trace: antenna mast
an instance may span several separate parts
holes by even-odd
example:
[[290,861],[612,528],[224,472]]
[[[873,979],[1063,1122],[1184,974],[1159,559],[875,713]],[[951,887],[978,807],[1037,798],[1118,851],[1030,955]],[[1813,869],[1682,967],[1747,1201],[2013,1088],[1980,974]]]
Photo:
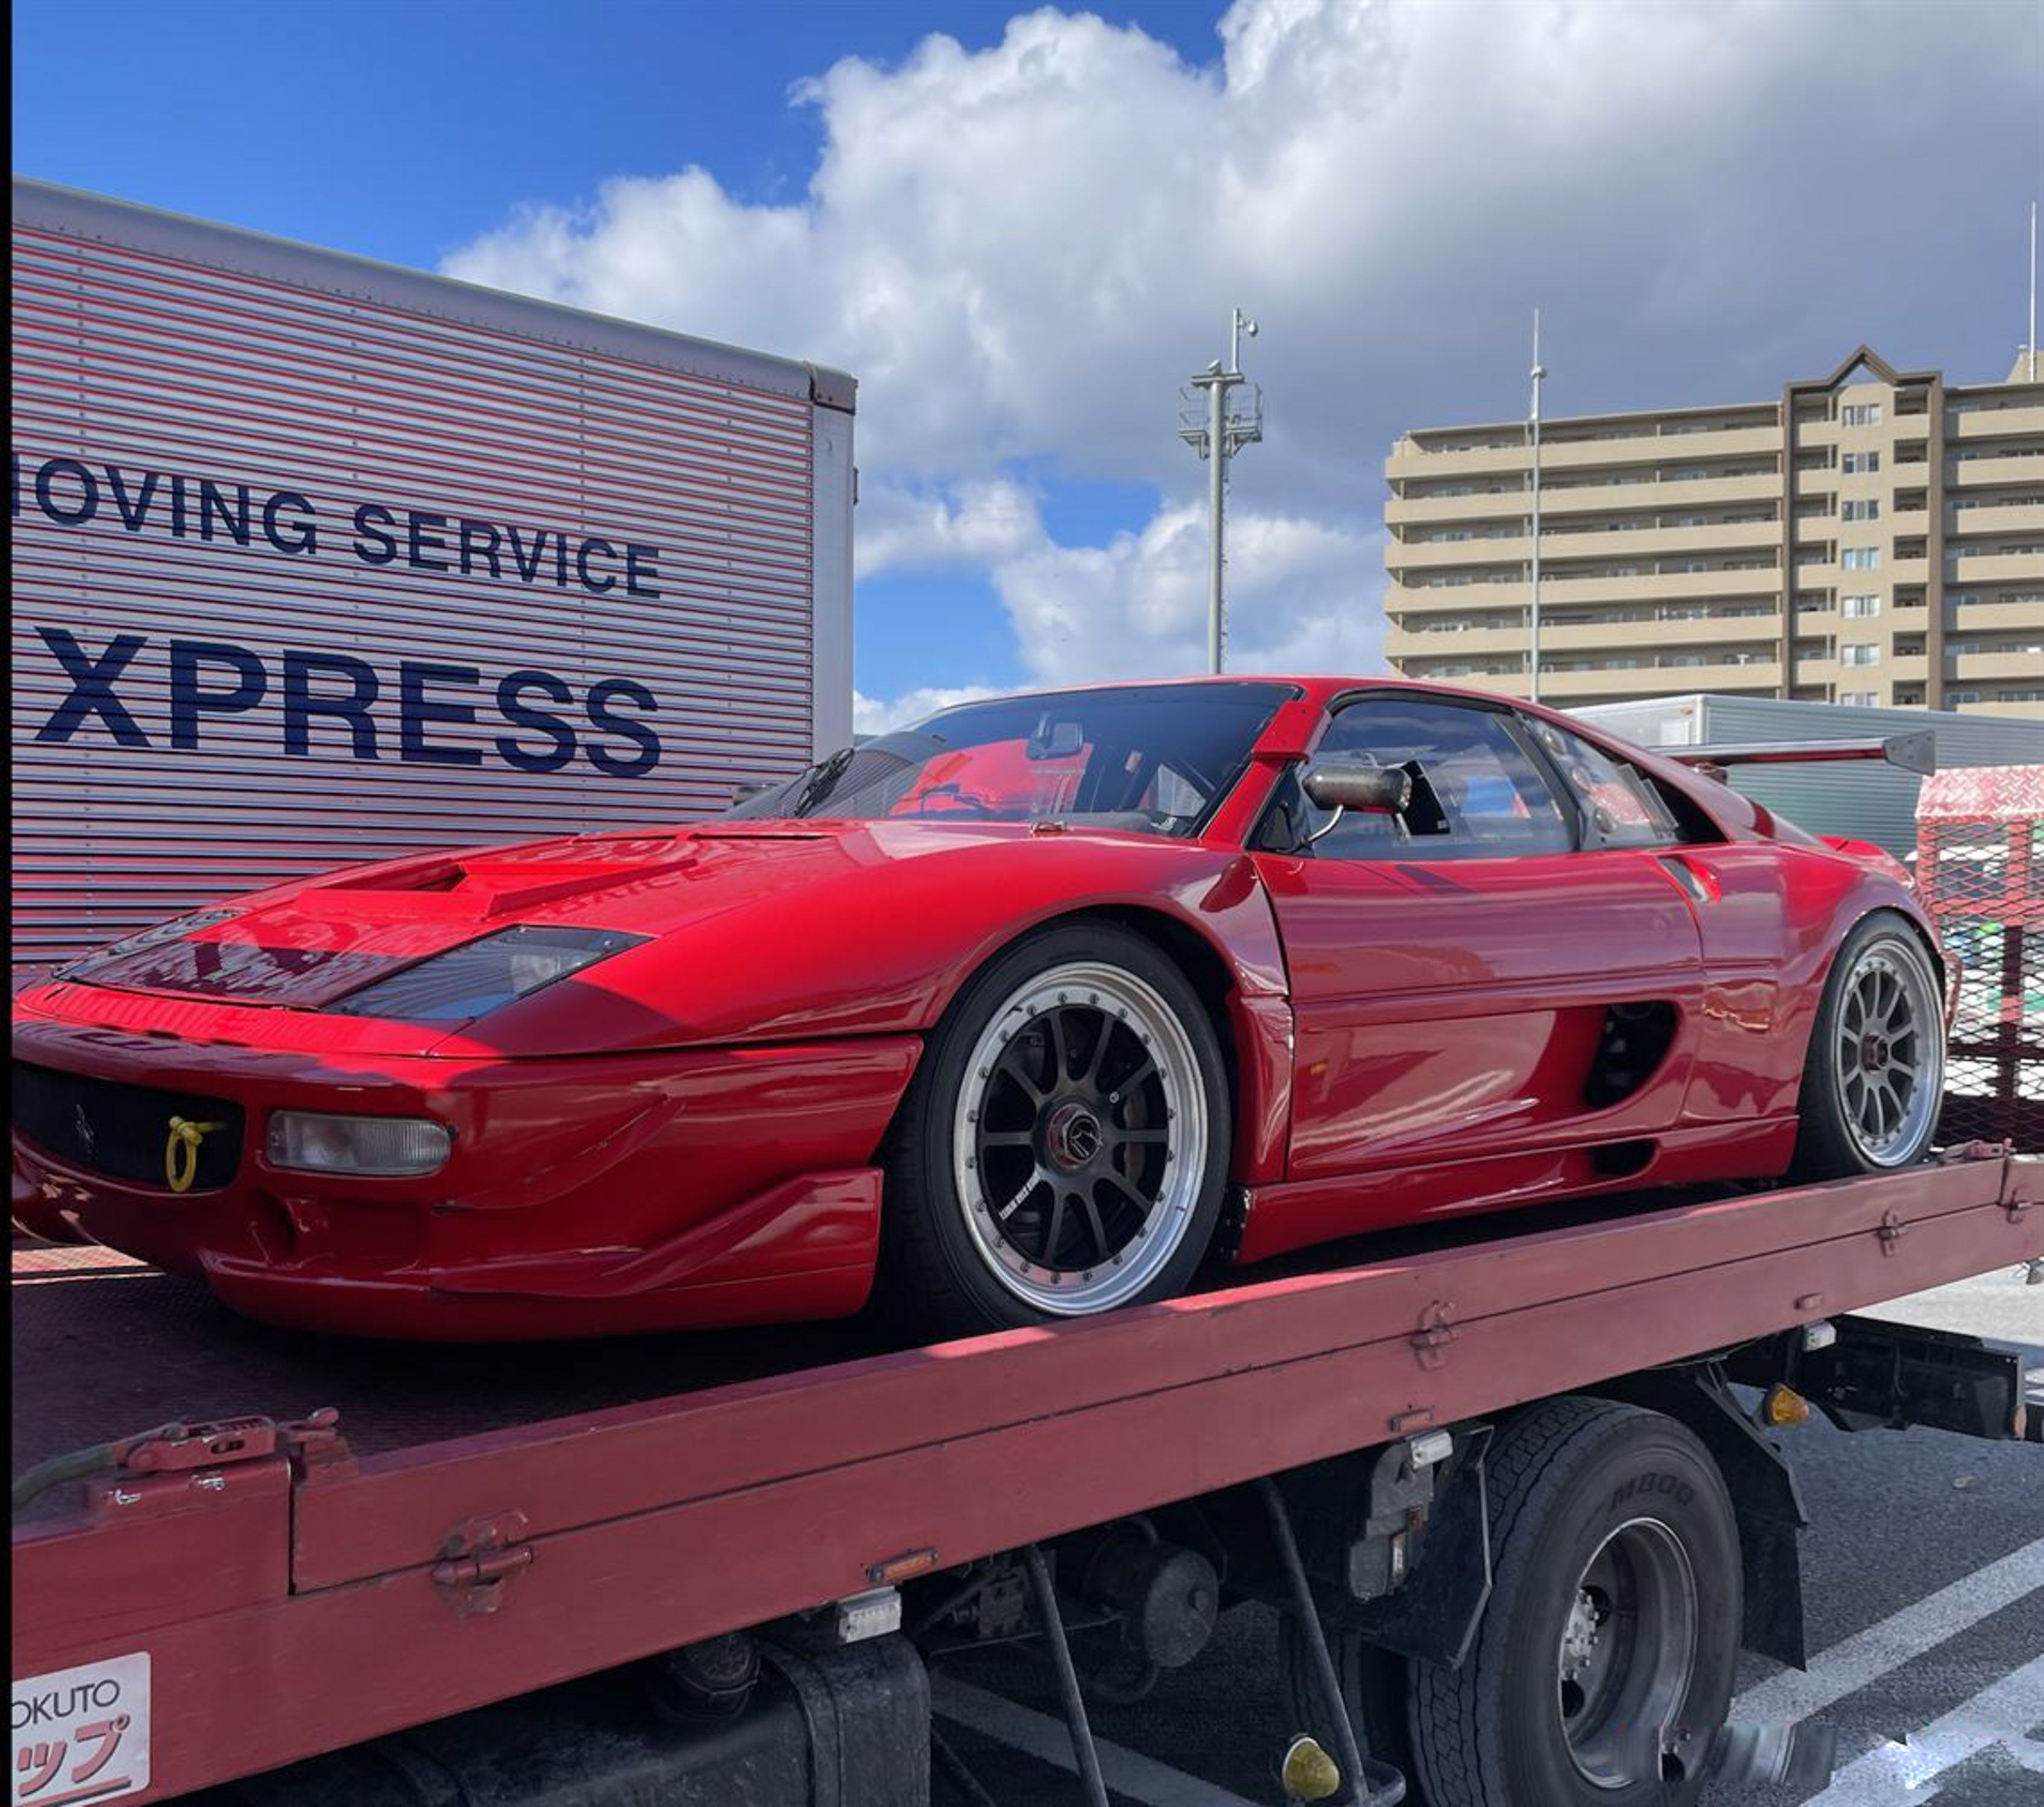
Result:
[[1219,674],[1224,664],[1224,527],[1228,466],[1239,447],[1262,439],[1262,401],[1260,388],[1247,384],[1243,400],[1231,404],[1228,392],[1247,383],[1239,366],[1241,337],[1257,336],[1258,324],[1238,307],[1231,311],[1229,360],[1224,370],[1217,361],[1207,371],[1191,378],[1189,387],[1182,392],[1178,435],[1208,462],[1210,520],[1208,661],[1209,671]]
[[1541,671],[1541,392],[1546,373],[1539,359],[1539,310],[1536,305],[1533,315],[1533,362],[1531,373],[1531,396],[1528,427],[1531,455],[1530,481],[1531,497],[1529,597],[1529,700],[1539,700]]

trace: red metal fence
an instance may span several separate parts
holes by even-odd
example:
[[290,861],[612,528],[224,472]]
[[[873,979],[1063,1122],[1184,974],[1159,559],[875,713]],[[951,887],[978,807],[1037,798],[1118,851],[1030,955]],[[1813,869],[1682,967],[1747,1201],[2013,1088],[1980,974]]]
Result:
[[1917,885],[1950,950],[1963,965],[1952,1030],[1940,1139],[1948,1144],[1978,1139],[2011,1141],[2019,1150],[2044,1150],[2044,765],[1973,768],[1942,772],[1925,780],[1918,804]]

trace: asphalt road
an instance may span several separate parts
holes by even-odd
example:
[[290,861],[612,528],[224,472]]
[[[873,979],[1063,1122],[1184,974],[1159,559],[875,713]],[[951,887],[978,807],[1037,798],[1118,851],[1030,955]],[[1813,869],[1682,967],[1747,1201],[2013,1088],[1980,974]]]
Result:
[[[1746,1658],[1733,1717],[1756,1723],[1825,1720],[1838,1732],[1838,1768],[1830,1787],[1814,1794],[1754,1786],[1714,1787],[1710,1807],[2044,1807],[2044,1447],[1983,1443],[1930,1430],[1847,1435],[1818,1421],[1785,1433],[1813,1523],[1803,1544],[1812,1667],[1802,1673]],[[1093,1717],[1116,1807],[1264,1807],[1282,1801],[1276,1767],[1289,1737],[1275,1676],[1276,1621],[1261,1607],[1231,1613],[1201,1659],[1134,1707],[1096,1706]],[[999,1807],[1049,1807],[1082,1800],[1048,1672],[1015,1656],[989,1655],[950,1669],[936,1681],[939,1730]],[[1987,1337],[2023,1349],[2044,1380],[2044,1286],[2027,1286],[2019,1268],[1897,1301],[1879,1314]],[[939,1775],[939,1807],[966,1807],[972,1796]]]

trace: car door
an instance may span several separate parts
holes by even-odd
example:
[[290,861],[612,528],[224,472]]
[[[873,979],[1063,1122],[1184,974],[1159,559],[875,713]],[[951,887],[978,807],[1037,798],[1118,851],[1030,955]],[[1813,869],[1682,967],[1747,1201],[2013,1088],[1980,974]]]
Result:
[[1507,705],[1388,690],[1365,693],[1333,712],[1316,754],[1403,767],[1413,778],[1412,802],[1400,817],[1349,815],[1334,821],[1307,802],[1295,777],[1275,800],[1255,855],[1278,920],[1292,987],[1297,1038],[1289,1176],[1307,1180],[1380,1168],[1637,1136],[1673,1122],[1681,1102],[1681,1049],[1664,1047],[1642,1082],[1628,1088],[1597,1084],[1617,1021],[1681,1020],[1701,988],[1699,934],[1686,896],[1646,849],[1607,845],[1551,761],[1534,750],[1527,722]]

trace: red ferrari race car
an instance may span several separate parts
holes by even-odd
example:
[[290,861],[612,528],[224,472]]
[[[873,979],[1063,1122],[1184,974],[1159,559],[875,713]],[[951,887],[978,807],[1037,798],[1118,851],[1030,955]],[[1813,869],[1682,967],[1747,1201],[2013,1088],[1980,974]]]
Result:
[[920,1334],[1024,1326],[1174,1295],[1209,1256],[1250,1263],[1316,1241],[1446,1214],[1645,1185],[1889,1169],[1919,1159],[1933,1134],[1943,1063],[1942,955],[1902,869],[1876,848],[1816,840],[1708,777],[1531,707],[1398,681],[1226,678],[1085,689],[973,703],[858,746],[697,825],[398,859],[282,887],[168,923],[84,958],[15,1001],[14,1218],[44,1237],[94,1239],[206,1281],[233,1308],[279,1322],[388,1337],[509,1339],[851,1314],[874,1290]]

